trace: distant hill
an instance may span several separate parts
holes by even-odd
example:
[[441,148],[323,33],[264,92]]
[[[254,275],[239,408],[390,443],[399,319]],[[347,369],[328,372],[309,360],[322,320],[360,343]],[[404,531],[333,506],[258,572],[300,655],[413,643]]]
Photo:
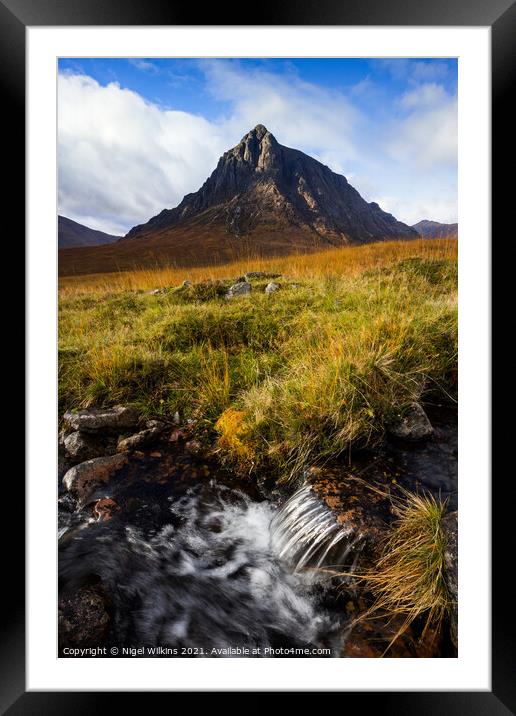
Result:
[[69,249],[60,253],[60,274],[92,273],[171,263],[180,266],[206,265],[225,262],[248,256],[274,256],[341,246],[397,239],[418,239],[416,230],[397,220],[374,202],[369,203],[348,183],[347,179],[303,152],[281,145],[263,125],[257,125],[233,148],[223,154],[212,174],[197,192],[186,195],[177,207],[164,210],[144,224],[132,228],[122,240],[114,244],[96,249]]
[[112,235],[93,229],[78,223],[66,217],[58,215],[58,248],[65,248],[90,246],[97,246],[112,243],[121,238],[120,236]]
[[456,238],[458,235],[458,223],[445,224],[429,220],[423,220],[412,226],[423,238]]

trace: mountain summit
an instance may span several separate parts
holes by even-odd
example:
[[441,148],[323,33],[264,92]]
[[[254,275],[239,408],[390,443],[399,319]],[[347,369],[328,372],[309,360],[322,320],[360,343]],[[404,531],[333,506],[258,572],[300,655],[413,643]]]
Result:
[[61,275],[106,272],[160,265],[191,266],[230,262],[244,257],[273,256],[376,241],[418,238],[418,232],[380,209],[379,204],[366,202],[346,179],[318,161],[300,151],[282,146],[264,125],[258,124],[233,148],[223,154],[212,174],[197,192],[186,195],[177,207],[164,210],[144,224],[132,228],[125,237],[107,246],[67,249],[61,250],[59,265]]
[[203,225],[222,227],[233,237],[259,235],[266,226],[275,232],[282,228],[297,229],[301,245],[308,240],[337,245],[400,238],[416,238],[417,232],[380,209],[379,204],[366,202],[344,177],[331,171],[328,167],[300,151],[282,146],[263,124],[259,124],[246,134],[239,143],[220,158],[216,168],[201,188],[195,193],[186,195],[176,208],[163,211],[145,224],[135,227],[127,234],[127,238],[148,236],[172,227]]

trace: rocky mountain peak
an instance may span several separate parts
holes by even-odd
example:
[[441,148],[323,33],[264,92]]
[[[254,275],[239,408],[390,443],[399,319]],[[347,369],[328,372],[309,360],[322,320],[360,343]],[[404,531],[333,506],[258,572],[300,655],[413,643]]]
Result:
[[234,148],[224,154],[219,164],[224,164],[233,161],[240,162],[256,172],[264,172],[278,170],[281,168],[281,152],[280,145],[272,134],[268,131],[264,125],[258,124],[255,128],[248,132]]
[[417,231],[398,221],[375,204],[366,202],[345,178],[313,158],[298,150],[281,145],[264,125],[258,124],[244,135],[238,144],[224,153],[210,176],[197,192],[186,195],[180,204],[173,209],[163,211],[145,224],[131,229],[126,238],[154,235],[168,230],[189,228],[199,232],[209,227],[212,232],[216,227],[226,235],[236,237],[259,235],[263,232],[277,236],[286,232],[300,237],[300,241],[311,244],[317,243],[338,245],[396,238],[417,238]]

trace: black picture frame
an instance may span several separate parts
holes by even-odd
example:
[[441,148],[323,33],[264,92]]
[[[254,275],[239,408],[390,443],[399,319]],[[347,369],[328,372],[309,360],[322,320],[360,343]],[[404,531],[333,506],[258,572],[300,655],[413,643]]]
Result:
[[[492,111],[493,233],[508,245],[514,243],[510,235],[504,236],[504,229],[512,230],[513,180],[506,181],[504,168],[514,169],[514,116],[508,109],[515,82],[516,32],[516,3],[512,0],[305,0],[261,1],[260,6],[245,4],[236,13],[235,6],[224,8],[218,3],[201,8],[191,3],[157,0],[0,0],[0,83],[3,108],[2,112],[5,204],[2,219],[3,237],[11,237],[3,256],[12,256],[17,249],[21,266],[24,262],[23,232],[25,211],[25,33],[27,26],[120,25],[312,25],[491,26],[492,40]],[[493,471],[492,492],[493,509],[492,530],[492,692],[346,692],[342,706],[349,710],[351,698],[360,709],[377,707],[384,714],[408,715],[455,714],[501,716],[516,712],[516,651],[511,629],[512,601],[507,599],[507,567],[510,571],[513,512],[515,503],[513,469],[506,473],[501,467],[504,453],[511,444],[512,422],[501,419],[492,438]],[[23,448],[17,452],[17,466],[4,471],[3,492],[3,546],[2,563],[4,603],[0,644],[0,712],[12,716],[36,714],[85,714],[120,707],[120,693],[25,692],[24,543],[24,489],[19,464],[23,462]],[[493,256],[493,267],[499,274],[492,290],[493,318],[507,305],[511,283],[499,278],[503,272]],[[3,320],[13,352],[23,343],[22,322],[8,311]],[[9,383],[19,370],[18,386],[24,386],[23,361],[10,356]],[[493,339],[493,356],[507,360],[503,335]],[[502,369],[492,377],[493,397],[502,392]],[[139,694],[131,693],[132,708],[143,703]],[[507,383],[503,383],[503,403],[507,403]],[[23,302],[19,290],[15,289],[18,308]],[[12,306],[13,293],[3,297]],[[15,401],[23,407],[20,395]],[[500,259],[507,271],[507,260]],[[21,420],[15,430],[21,432]]]

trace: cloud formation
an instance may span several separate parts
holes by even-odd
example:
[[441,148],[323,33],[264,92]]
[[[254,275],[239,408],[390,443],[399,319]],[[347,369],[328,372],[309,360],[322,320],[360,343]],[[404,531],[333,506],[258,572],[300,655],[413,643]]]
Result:
[[[448,222],[456,218],[455,168],[457,145],[456,101],[438,81],[439,70],[410,69],[411,77],[422,72],[425,82],[411,80],[410,89],[400,96],[389,114],[365,112],[354,99],[358,92],[329,89],[302,80],[295,72],[278,74],[259,67],[251,69],[221,60],[199,62],[208,92],[223,110],[218,117],[210,119],[187,112],[167,109],[144,100],[140,95],[113,82],[104,86],[85,74],[60,73],[58,91],[59,180],[59,212],[93,228],[120,234],[164,209],[177,205],[185,194],[197,190],[213,170],[219,157],[255,125],[263,122],[281,143],[301,149],[329,165],[335,171],[345,174],[368,201],[376,201],[402,221],[412,223],[424,217]],[[135,60],[143,72],[154,72],[145,60]],[[359,88],[358,94],[376,90],[366,83]]]

